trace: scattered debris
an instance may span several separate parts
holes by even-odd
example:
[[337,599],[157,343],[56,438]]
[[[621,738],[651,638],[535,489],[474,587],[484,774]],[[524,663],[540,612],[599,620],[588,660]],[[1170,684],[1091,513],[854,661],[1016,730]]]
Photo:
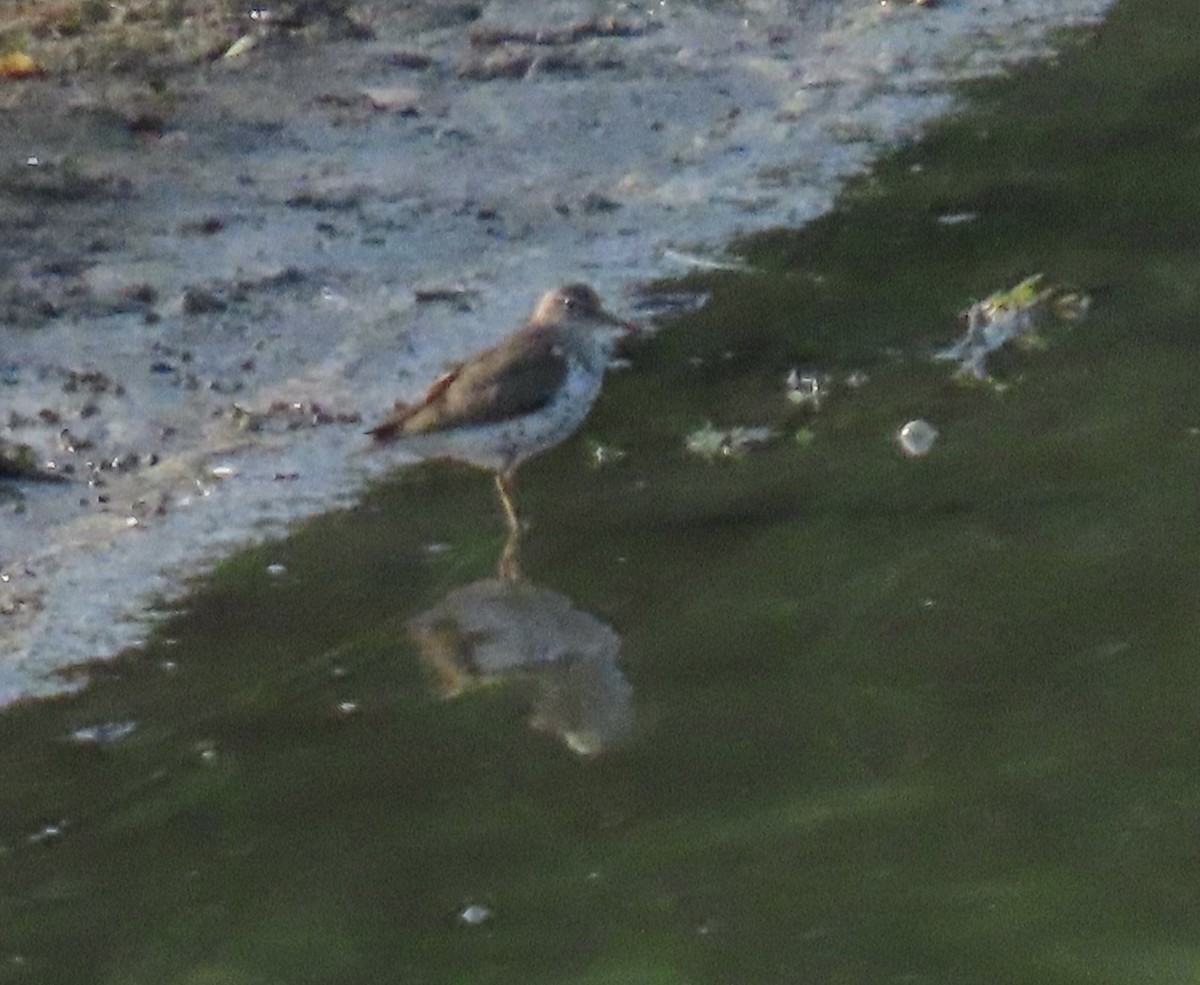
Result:
[[831,381],[828,375],[815,372],[801,372],[794,368],[789,371],[785,381],[787,401],[795,405],[807,408],[815,412],[819,411],[821,406],[829,396],[831,391]]
[[43,468],[35,451],[28,444],[16,444],[0,439],[0,480],[5,479],[31,480],[45,482],[64,482],[66,477]]
[[478,297],[479,291],[460,285],[434,285],[432,286],[415,288],[413,293],[415,301],[420,304],[441,303],[450,303],[461,309],[469,309],[471,302]]
[[134,198],[135,186],[129,178],[121,175],[92,172],[75,157],[67,157],[58,162],[39,158],[26,158],[24,162],[12,164],[0,171],[0,192],[14,198],[52,205],[88,203],[124,202]]
[[352,211],[360,208],[363,201],[364,189],[358,187],[332,188],[327,190],[303,189],[285,200],[288,207],[296,209],[309,209],[320,212],[335,212]]
[[230,60],[238,58],[246,54],[256,46],[261,38],[257,33],[248,33],[236,39],[220,56],[222,60]]
[[423,93],[417,88],[406,86],[366,88],[360,91],[374,110],[395,113],[402,116],[420,116],[422,111]]
[[17,79],[24,79],[43,75],[46,71],[32,58],[23,52],[16,51],[0,56],[0,78]]
[[627,451],[618,447],[593,440],[589,444],[589,460],[594,468],[604,468],[618,463],[627,457]]
[[93,370],[68,370],[62,388],[63,393],[72,393],[83,392],[95,395],[105,394],[110,392],[117,396],[123,396],[125,392],[124,386],[114,381],[108,375],[101,371]]
[[196,315],[222,312],[227,309],[228,303],[220,297],[213,291],[198,287],[187,288],[184,293],[182,303],[183,313],[189,315]]
[[505,45],[482,53],[471,51],[464,53],[455,66],[455,73],[461,78],[482,81],[497,79],[523,79],[539,73],[581,74],[587,71],[620,68],[623,63],[611,57],[582,57],[574,52],[558,49],[542,50],[538,47],[526,45]]
[[702,270],[731,271],[748,271],[752,269],[745,261],[738,259],[716,259],[702,256],[696,253],[670,248],[664,248],[661,255],[663,260],[675,263],[687,267]]
[[182,236],[198,235],[203,236],[210,236],[222,231],[226,228],[226,220],[219,216],[209,215],[197,220],[186,221],[180,224],[179,231]]
[[650,284],[637,287],[632,296],[633,309],[641,315],[651,319],[668,315],[677,316],[700,310],[708,302],[711,296],[709,292],[698,290],[664,290]]
[[776,438],[776,432],[766,426],[738,426],[727,429],[718,429],[707,423],[688,435],[685,440],[685,446],[688,452],[710,460],[741,458],[757,445],[764,444]]
[[228,414],[235,427],[242,431],[280,433],[332,424],[345,425],[357,425],[362,423],[362,415],[357,412],[333,412],[318,402],[302,401],[291,402],[274,401],[264,410],[251,410],[234,403],[230,408]]
[[80,745],[103,745],[115,743],[127,737],[136,730],[138,724],[134,721],[113,721],[79,728],[71,732],[68,737],[70,741]]
[[396,68],[415,71],[422,71],[432,68],[436,63],[433,57],[426,53],[412,50],[401,50],[393,52],[386,56],[386,61]]
[[635,23],[622,21],[611,17],[604,17],[575,22],[563,27],[548,27],[529,29],[520,29],[493,27],[476,27],[470,31],[470,45],[476,48],[492,48],[515,43],[544,46],[567,45],[594,38],[619,38],[640,36],[662,26],[656,22]]
[[595,191],[590,191],[584,195],[581,205],[584,215],[593,215],[614,212],[622,207],[621,203],[607,196]]
[[1011,340],[1031,349],[1044,345],[1044,341],[1034,330],[1047,312],[1064,321],[1080,321],[1090,308],[1090,298],[1086,295],[1053,287],[1041,287],[1042,275],[1037,273],[1005,291],[1000,291],[972,304],[961,314],[967,325],[964,336],[951,346],[935,352],[933,358],[940,361],[955,361],[959,363],[957,375],[983,381],[989,379],[985,363],[989,355]]

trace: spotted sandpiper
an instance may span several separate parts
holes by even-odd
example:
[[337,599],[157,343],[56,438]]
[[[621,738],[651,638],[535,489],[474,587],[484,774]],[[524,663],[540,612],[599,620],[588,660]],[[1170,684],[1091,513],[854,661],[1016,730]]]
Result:
[[421,401],[410,405],[398,403],[393,412],[369,432],[377,444],[391,444],[411,437],[415,452],[460,460],[495,473],[497,487],[512,538],[519,536],[520,526],[515,503],[515,470],[523,461],[564,441],[583,423],[596,399],[617,338],[638,328],[606,311],[593,288],[576,282],[544,293],[522,329],[462,362],[436,381]]

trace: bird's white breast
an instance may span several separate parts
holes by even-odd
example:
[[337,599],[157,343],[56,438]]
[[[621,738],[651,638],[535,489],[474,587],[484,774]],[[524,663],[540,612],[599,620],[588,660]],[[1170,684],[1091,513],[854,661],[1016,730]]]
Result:
[[602,376],[574,357],[568,360],[568,371],[558,392],[550,402],[535,412],[499,422],[455,429],[448,432],[414,436],[405,443],[414,453],[456,459],[483,468],[498,472],[515,467],[519,463],[560,443],[576,431],[586,418],[601,388]]

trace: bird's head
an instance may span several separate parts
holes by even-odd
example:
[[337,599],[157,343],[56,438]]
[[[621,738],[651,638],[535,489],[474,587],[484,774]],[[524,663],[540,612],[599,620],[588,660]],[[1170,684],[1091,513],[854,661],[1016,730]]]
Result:
[[573,327],[618,330],[623,333],[639,331],[636,324],[620,319],[605,309],[595,291],[588,285],[581,283],[573,283],[549,291],[542,296],[530,318],[530,325],[541,327]]

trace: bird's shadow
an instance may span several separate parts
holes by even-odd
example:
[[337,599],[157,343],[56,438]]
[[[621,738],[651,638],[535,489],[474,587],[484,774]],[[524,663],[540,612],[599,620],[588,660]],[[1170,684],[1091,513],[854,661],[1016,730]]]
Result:
[[406,627],[431,675],[438,695],[450,700],[485,686],[506,682],[518,683],[532,692],[530,726],[558,737],[573,753],[592,757],[613,747],[631,733],[633,724],[632,689],[618,665],[621,637],[598,617],[579,609],[563,594],[533,584],[522,577],[520,562],[521,530],[513,529],[499,559],[496,575],[455,588],[429,609],[408,620]]

